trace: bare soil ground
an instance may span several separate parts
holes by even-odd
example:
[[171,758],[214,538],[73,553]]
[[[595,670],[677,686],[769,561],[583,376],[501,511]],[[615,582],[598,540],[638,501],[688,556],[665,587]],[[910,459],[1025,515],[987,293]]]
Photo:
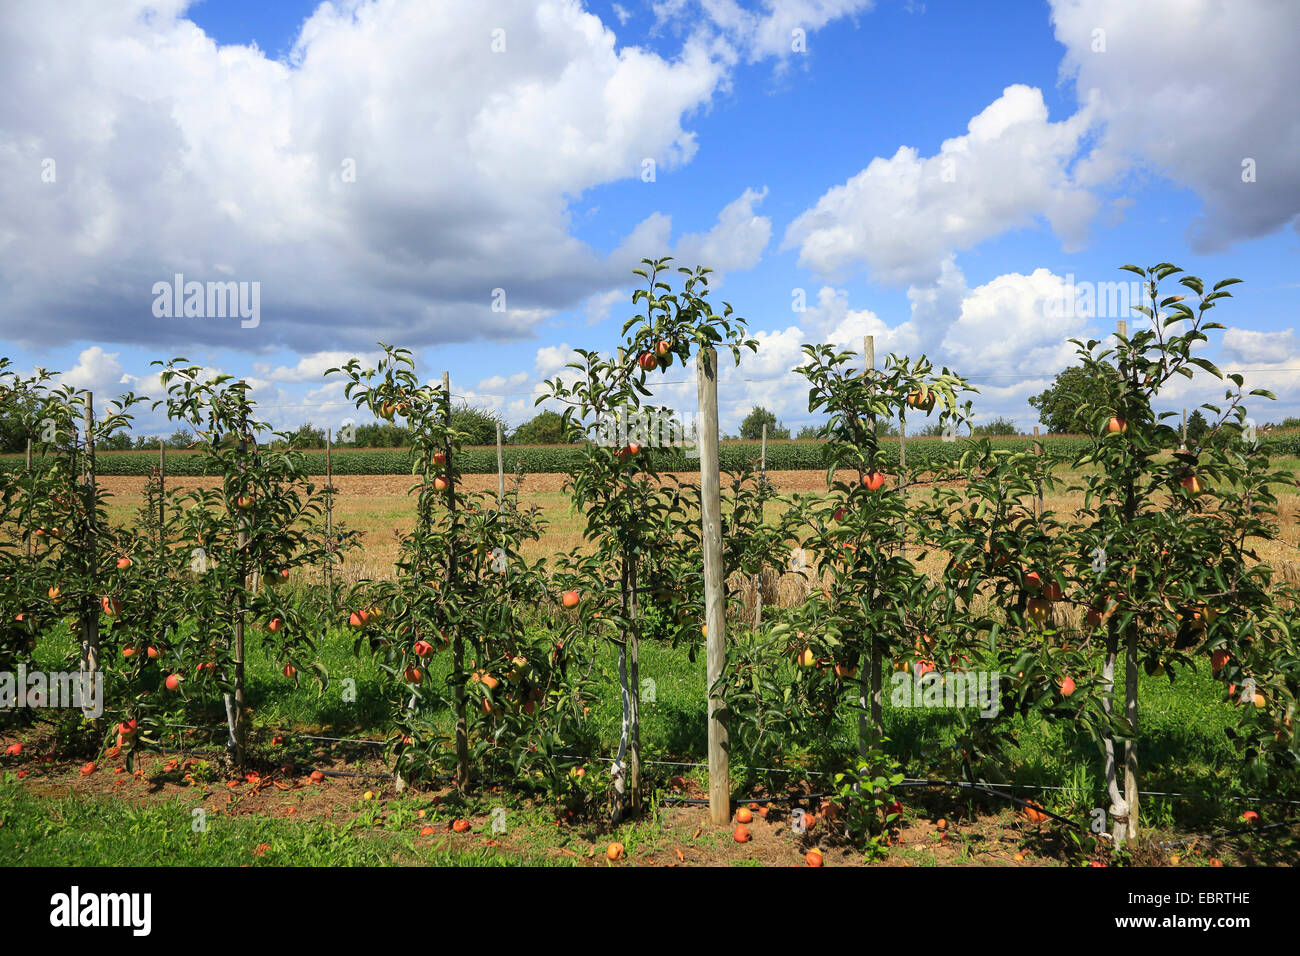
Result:
[[[489,788],[467,803],[450,788],[409,789],[399,794],[378,750],[352,746],[347,752],[318,745],[310,752],[285,753],[282,764],[266,758],[244,778],[227,779],[219,751],[182,743],[182,750],[144,757],[131,773],[120,757],[102,759],[89,773],[85,763],[53,752],[53,740],[28,733],[0,735],[0,751],[22,739],[24,755],[0,758],[4,770],[18,771],[31,794],[53,800],[75,796],[146,804],[174,799],[212,815],[286,817],[343,824],[363,818],[373,829],[409,828],[417,839],[452,845],[490,847],[499,853],[548,855],[582,865],[691,866],[806,866],[807,851],[819,848],[826,866],[862,866],[867,859],[839,837],[835,810],[822,803],[806,833],[793,833],[788,803],[751,803],[750,841],[741,844],[734,839],[735,819],[723,828],[709,823],[706,793],[692,780],[661,799],[663,804],[650,818],[614,829],[604,819],[571,815],[541,799],[515,800],[509,829],[494,834],[491,808],[502,787]],[[1065,833],[1051,821],[1039,825],[1007,807],[975,807],[937,792],[918,791],[906,801],[904,821],[890,832],[885,853],[876,866],[1071,866]],[[1136,861],[1148,865],[1258,865],[1278,861],[1260,860],[1208,839],[1163,849],[1149,841]],[[615,838],[625,843],[626,857],[613,864],[605,852]],[[454,832],[452,822],[464,819],[471,825],[467,832]]]

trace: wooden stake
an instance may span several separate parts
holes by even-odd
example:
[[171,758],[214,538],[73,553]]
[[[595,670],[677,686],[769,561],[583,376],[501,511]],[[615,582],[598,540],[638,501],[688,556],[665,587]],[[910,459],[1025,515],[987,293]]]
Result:
[[[97,506],[94,437],[94,412],[93,393],[86,391],[83,408],[84,449],[83,462],[83,491],[86,522],[84,565],[88,570],[95,589],[98,585],[97,528]],[[96,594],[92,592],[83,599],[81,621],[81,679],[83,692],[91,690],[94,674],[98,671],[99,647],[99,610],[97,606]],[[89,714],[89,708],[83,708],[83,713]]]
[[717,351],[711,347],[701,349],[697,356],[697,385],[700,427],[701,511],[704,576],[707,670],[708,743],[710,818],[714,825],[726,825],[731,817],[727,716],[724,699],[714,689],[724,670],[726,657],[724,572],[722,559],[718,408],[717,399]]
[[[453,668],[452,679],[455,690],[455,741],[457,757],[457,787],[463,794],[469,787],[469,761],[464,664],[464,643],[461,630],[458,624],[453,629]],[[451,533],[448,539],[448,570],[449,580],[457,580],[458,564],[455,542],[458,532],[453,465],[453,450],[449,438],[443,447],[446,457],[446,499],[451,519]],[[442,386],[445,397],[444,414],[444,424],[449,430],[451,426],[451,407],[450,372],[444,371],[442,375]]]
[[[905,471],[906,467],[906,434],[905,415],[900,411],[899,430],[899,477],[898,492],[905,509],[907,496]],[[900,556],[906,556],[906,515],[904,514],[901,520]]]
[[[1125,629],[1125,713],[1133,735],[1125,741],[1125,802],[1127,806],[1127,820],[1126,835],[1128,840],[1135,841],[1137,837],[1139,816],[1138,765],[1137,731],[1138,725],[1138,677],[1137,628],[1131,621]],[[1126,521],[1132,521],[1136,513],[1136,493],[1130,478],[1124,512]],[[1123,336],[1127,337],[1127,322],[1121,319],[1118,323],[1118,331]],[[1128,369],[1126,360],[1122,365],[1121,371],[1136,377],[1136,368]],[[1153,322],[1158,320],[1157,303],[1152,301]]]
[[[862,671],[859,688],[861,715],[859,719],[859,752],[865,759],[868,751],[868,743],[873,733],[880,735],[883,729],[883,698],[882,687],[883,651],[872,635],[868,664]],[[866,335],[864,339],[864,376],[874,373],[875,363],[874,335]],[[877,429],[877,423],[874,414],[869,417],[869,425],[874,435]],[[874,458],[871,464],[874,468]]]
[[497,456],[498,474],[498,509],[504,506],[505,487],[504,470],[503,447],[503,436],[501,424],[497,421],[496,428]]
[[[28,523],[24,523],[24,536],[26,555],[30,560],[32,554],[31,530]],[[26,444],[26,470],[30,480],[30,473],[32,469],[32,439],[28,436]]]
[[165,461],[165,440],[160,439],[159,450],[159,539],[160,545],[165,543],[165,482],[166,478]]
[[[236,557],[241,573],[238,578],[238,587],[235,597],[234,661],[234,697],[226,696],[226,702],[230,732],[229,755],[234,767],[242,768],[245,757],[246,732],[245,669],[245,627],[246,589],[249,570],[244,564],[244,556],[247,552],[251,525],[246,509],[240,509],[237,520],[236,541]],[[247,406],[243,407],[239,425],[239,473],[242,478],[245,472],[245,460],[248,438]],[[240,495],[244,494],[245,489],[242,479],[239,484]]]
[[[1035,480],[1037,491],[1037,507],[1036,516],[1041,518],[1044,510],[1043,490],[1041,476],[1036,475]],[[1033,431],[1035,440],[1033,448],[1035,456],[1040,457],[1043,455],[1043,447],[1039,440],[1039,426],[1035,425]]]
[[332,586],[332,574],[333,556],[335,551],[333,534],[332,509],[333,488],[332,483],[332,428],[327,428],[326,457],[326,477],[325,500],[326,522],[326,555],[325,578],[331,608],[334,608],[334,594]]

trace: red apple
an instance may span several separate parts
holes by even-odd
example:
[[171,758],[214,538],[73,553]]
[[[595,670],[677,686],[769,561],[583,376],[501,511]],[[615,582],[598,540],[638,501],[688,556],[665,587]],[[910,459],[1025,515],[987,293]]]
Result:
[[658,362],[654,353],[646,351],[642,353],[639,357],[638,361],[642,369],[649,371],[657,367]]
[[1107,423],[1107,432],[1111,434],[1121,434],[1127,431],[1127,423],[1125,419],[1120,417],[1111,417]]
[[125,555],[117,559],[116,565],[119,570],[123,570],[130,567],[132,563],[131,559]]
[[1065,676],[1061,683],[1061,690],[1062,696],[1068,697],[1072,695],[1076,688],[1075,683],[1070,676]]
[[870,491],[877,491],[884,487],[886,476],[878,471],[871,471],[866,474],[862,483],[865,488]]
[[178,690],[181,684],[182,678],[177,674],[173,673],[166,678],[165,683],[166,690],[174,691]]
[[908,395],[907,400],[907,404],[912,407],[917,408],[928,413],[935,407],[935,395],[932,393],[923,394],[919,390]]
[[563,593],[562,598],[562,603],[565,608],[573,608],[579,603],[580,599],[579,593],[575,590],[570,590]]
[[432,457],[433,465],[440,467],[445,466],[447,459],[446,452],[435,452]]
[[422,640],[418,640],[413,647],[414,653],[421,658],[426,657],[432,652],[433,648],[429,642]]

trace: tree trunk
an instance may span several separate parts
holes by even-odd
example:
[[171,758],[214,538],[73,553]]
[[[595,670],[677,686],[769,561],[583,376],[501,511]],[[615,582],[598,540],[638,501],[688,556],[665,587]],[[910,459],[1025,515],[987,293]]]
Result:
[[1130,735],[1125,744],[1125,800],[1128,809],[1127,838],[1136,841],[1138,834],[1139,822],[1138,743],[1138,668],[1137,629],[1131,622],[1127,630],[1125,666],[1126,670],[1125,697],[1125,713],[1130,726]]
[[[1102,742],[1104,754],[1104,767],[1107,790],[1111,803],[1109,810],[1112,819],[1114,844],[1117,848],[1122,845],[1127,834],[1129,807],[1119,788],[1113,729],[1107,722],[1103,730]],[[1114,687],[1114,674],[1118,645],[1118,640],[1113,620],[1110,625],[1106,643],[1106,655],[1103,667],[1104,691],[1102,701],[1103,712],[1109,720],[1113,713]]]

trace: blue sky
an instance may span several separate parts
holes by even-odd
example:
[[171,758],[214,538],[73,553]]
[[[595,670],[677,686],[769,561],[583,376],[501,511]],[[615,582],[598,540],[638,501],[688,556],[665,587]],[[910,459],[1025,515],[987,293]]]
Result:
[[[414,348],[430,378],[450,368],[456,393],[520,422],[531,415],[537,382],[560,371],[571,347],[611,348],[630,309],[631,269],[643,255],[670,254],[719,269],[717,294],[748,318],[763,347],[722,385],[724,428],[760,402],[794,426],[810,421],[793,367],[800,342],[833,341],[856,348],[870,331],[880,352],[925,353],[978,383],[977,415],[1034,423],[1026,401],[1071,360],[1068,337],[1112,331],[1118,315],[1055,317],[1045,307],[1066,285],[1123,281],[1118,265],[1169,260],[1206,279],[1244,278],[1216,317],[1230,327],[1209,353],[1280,399],[1251,413],[1261,422],[1300,412],[1299,272],[1299,30],[1284,5],[1261,2],[1083,0],[984,4],[847,0],[669,0],[618,4],[572,0],[302,3],[229,0],[87,3],[76,17],[35,8],[0,10],[0,53],[13,67],[16,100],[0,107],[0,316],[5,353],[20,365],[67,370],[66,381],[108,396],[129,388],[156,395],[150,360],[178,355],[251,379],[271,421],[337,424],[348,413],[320,370],[383,339]],[[154,284],[180,272],[189,280],[260,283],[259,323],[154,315]],[[1171,407],[1222,397],[1220,389],[1197,383],[1167,398]],[[693,409],[691,386],[662,390],[676,408]],[[489,308],[494,288],[506,290],[506,313]],[[792,311],[795,290],[803,290],[808,310]],[[145,416],[140,431],[166,426]]]

